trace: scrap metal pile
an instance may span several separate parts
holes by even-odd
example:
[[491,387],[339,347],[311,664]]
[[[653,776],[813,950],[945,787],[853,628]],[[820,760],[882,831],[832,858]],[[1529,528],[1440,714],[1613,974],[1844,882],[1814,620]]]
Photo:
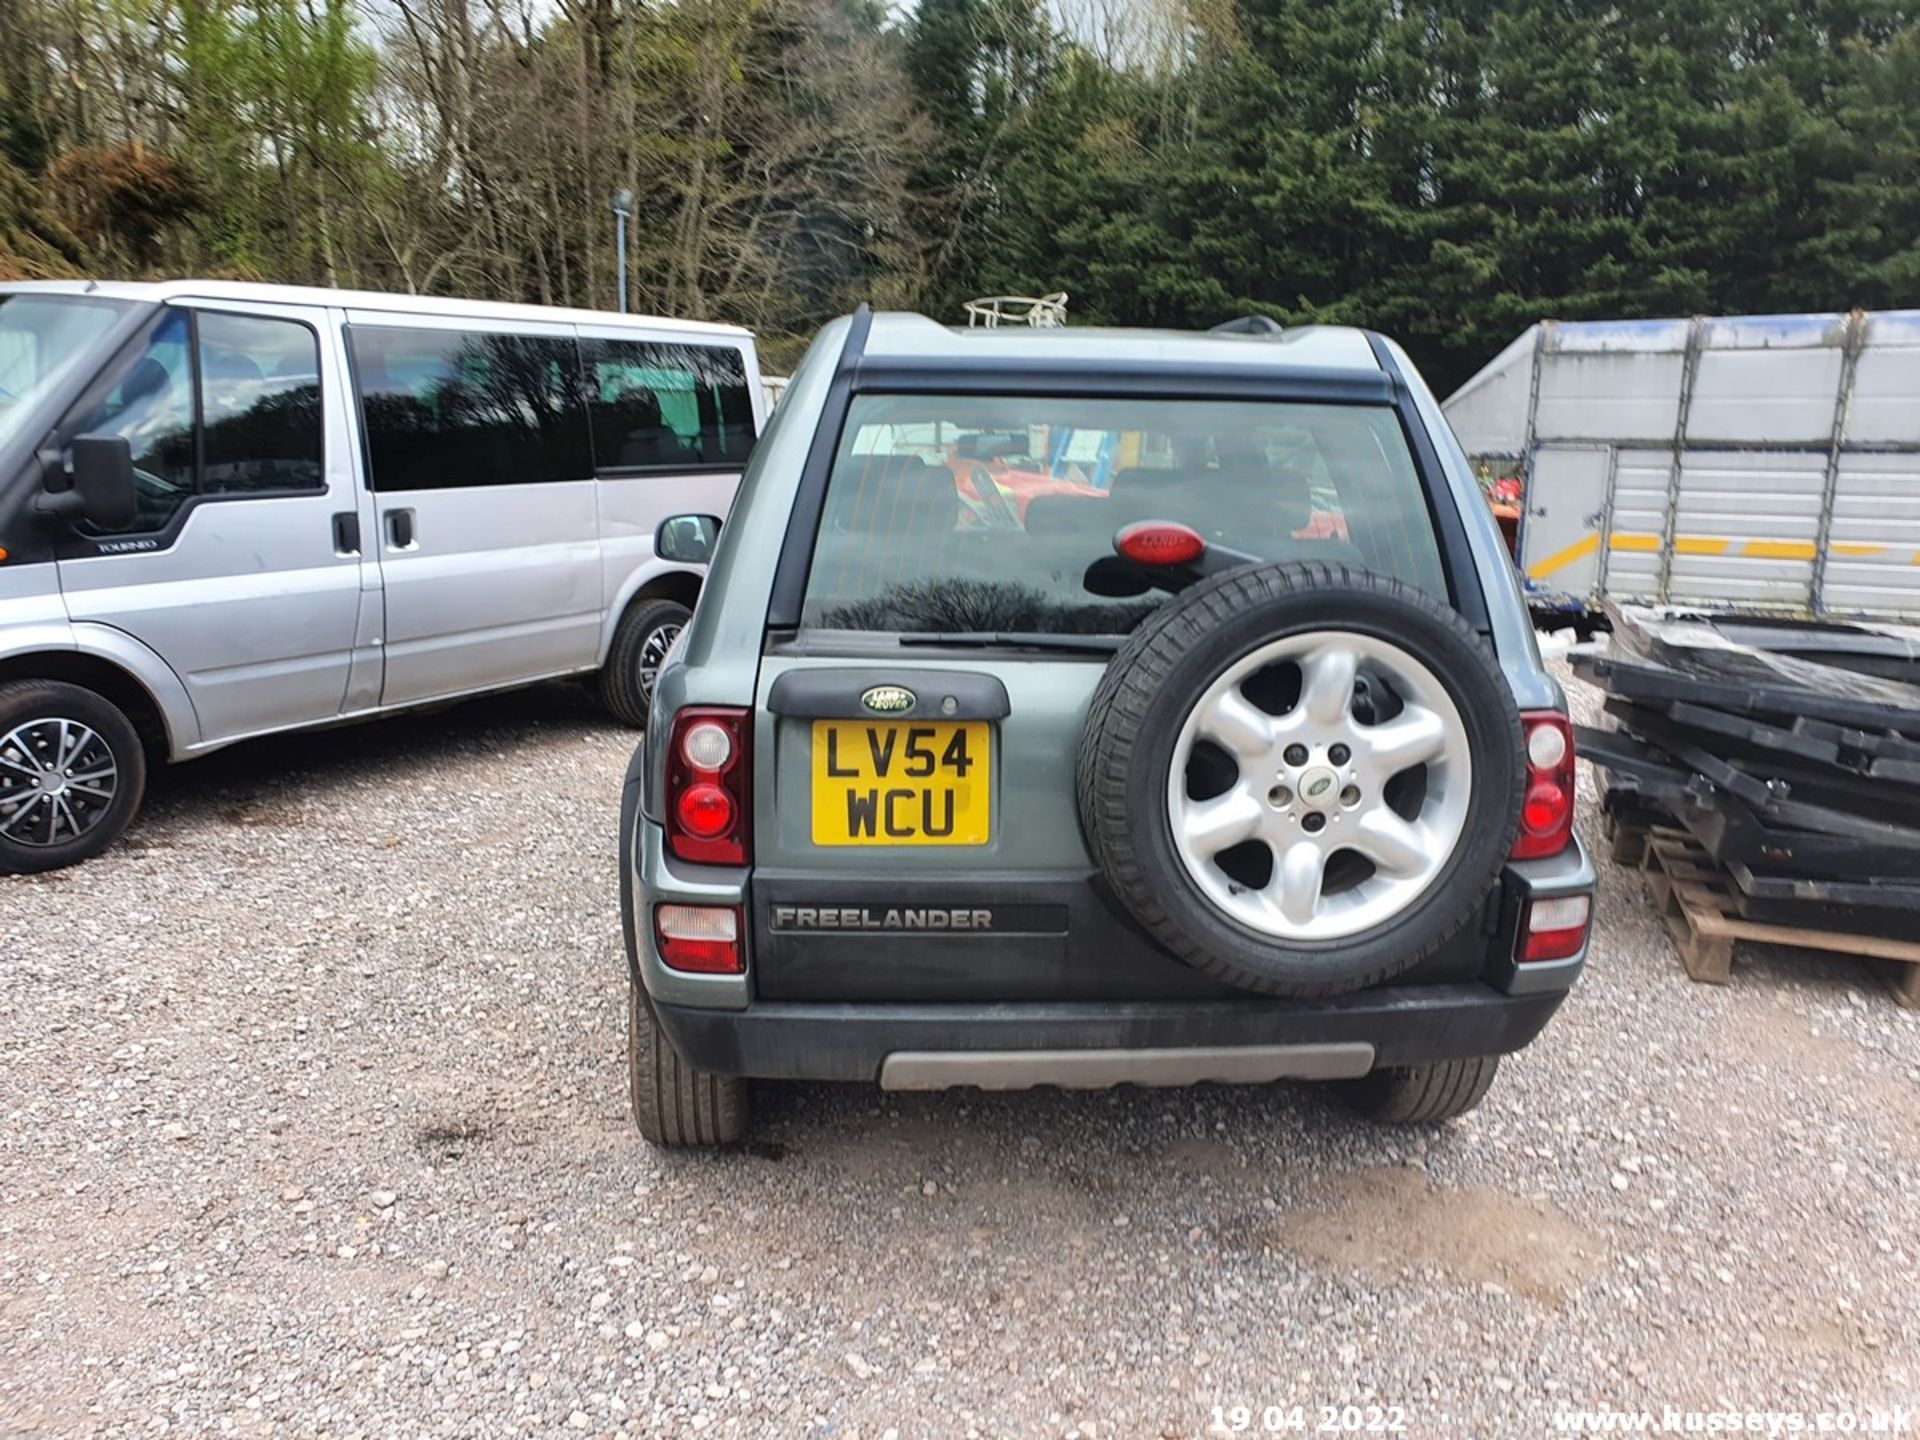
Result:
[[1607,652],[1574,654],[1575,671],[1603,689],[1618,729],[1577,729],[1577,751],[1606,772],[1605,807],[1616,825],[1631,831],[1666,825],[1687,832],[1727,876],[1738,913],[1753,920],[1899,938],[1920,938],[1920,629],[1862,624],[1806,623],[1694,611],[1620,606],[1613,609],[1614,633]]

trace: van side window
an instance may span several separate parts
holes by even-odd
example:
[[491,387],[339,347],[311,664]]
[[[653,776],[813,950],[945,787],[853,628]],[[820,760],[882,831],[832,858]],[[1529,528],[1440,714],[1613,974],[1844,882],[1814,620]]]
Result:
[[573,339],[354,325],[349,340],[368,449],[372,489],[384,492],[584,479],[592,475],[590,441],[576,345]]
[[203,428],[202,492],[220,494],[323,489],[321,393],[316,334],[305,324],[280,319],[202,311],[198,317],[198,344]]
[[[67,433],[126,437],[131,446],[138,503],[134,520],[116,534],[164,531],[194,494],[277,494],[324,489],[317,335],[299,321],[175,309],[165,316],[140,350],[87,398],[65,427]],[[195,413],[201,420],[200,455],[196,464]]]
[[755,440],[754,415],[741,353],[728,348],[622,340],[583,339],[582,351],[590,384],[595,464],[598,470],[732,468],[743,463]]
[[105,393],[95,390],[68,428],[70,433],[127,438],[135,471],[137,506],[135,518],[118,533],[155,531],[165,528],[194,490],[194,400],[190,345],[190,323],[186,313],[176,310],[163,319],[138,353],[106,381]]

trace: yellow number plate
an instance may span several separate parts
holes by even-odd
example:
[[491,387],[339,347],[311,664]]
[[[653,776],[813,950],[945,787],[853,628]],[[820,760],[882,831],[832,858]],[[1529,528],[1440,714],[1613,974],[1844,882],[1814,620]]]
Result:
[[812,731],[812,842],[820,846],[881,845],[978,846],[990,839],[989,727],[985,722],[815,721]]

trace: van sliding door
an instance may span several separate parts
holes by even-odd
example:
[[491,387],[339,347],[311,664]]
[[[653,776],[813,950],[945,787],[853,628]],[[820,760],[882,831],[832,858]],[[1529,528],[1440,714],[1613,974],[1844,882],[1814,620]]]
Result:
[[385,596],[385,705],[403,704],[589,669],[597,663],[602,611],[596,499],[586,406],[574,333],[569,326],[514,323],[511,328],[372,312],[349,314],[348,337],[377,514],[376,547]]

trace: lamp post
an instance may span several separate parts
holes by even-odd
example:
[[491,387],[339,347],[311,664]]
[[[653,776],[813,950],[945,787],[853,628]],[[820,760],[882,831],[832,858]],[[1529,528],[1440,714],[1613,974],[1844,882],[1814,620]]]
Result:
[[616,243],[618,259],[618,310],[622,313],[627,313],[627,223],[632,209],[634,197],[632,190],[622,186],[613,193],[612,208],[616,218]]

